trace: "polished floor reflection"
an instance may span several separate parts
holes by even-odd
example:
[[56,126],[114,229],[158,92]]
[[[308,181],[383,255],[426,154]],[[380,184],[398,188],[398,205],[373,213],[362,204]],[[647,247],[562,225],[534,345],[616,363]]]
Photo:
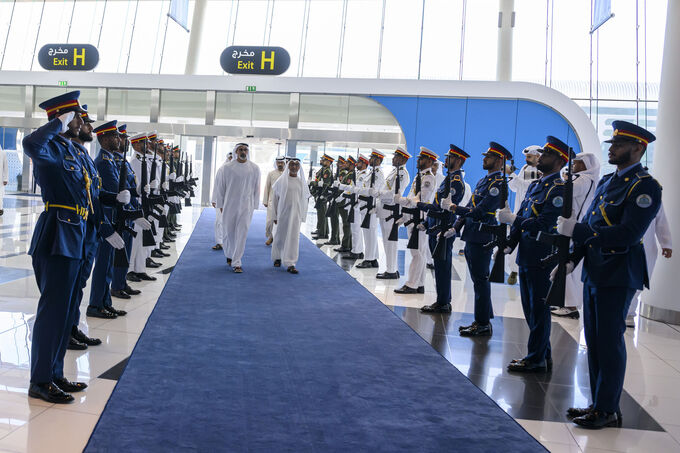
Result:
[[[552,374],[519,376],[508,373],[505,368],[509,360],[523,356],[528,332],[523,317],[517,285],[491,285],[495,313],[494,336],[488,340],[457,337],[457,326],[469,322],[473,310],[471,285],[463,257],[455,255],[452,281],[453,313],[449,315],[422,315],[416,309],[434,299],[434,280],[431,271],[426,274],[426,294],[398,295],[392,290],[403,283],[411,260],[402,238],[398,260],[401,279],[388,281],[375,279],[375,270],[356,269],[354,261],[344,260],[327,245],[320,248],[346,270],[442,355],[444,366],[454,366],[473,381],[547,448],[555,452],[639,451],[644,452],[680,451],[680,327],[639,319],[636,328],[626,332],[628,363],[622,405],[625,428],[592,432],[577,428],[563,418],[564,408],[573,405],[587,404],[589,398],[588,379],[582,328],[580,320],[554,319],[552,337],[555,365]],[[0,218],[0,451],[75,452],[82,450],[106,403],[186,242],[201,211],[200,207],[185,208],[180,220],[184,227],[161,268],[153,270],[158,281],[132,284],[143,293],[127,301],[115,300],[114,304],[130,312],[126,317],[110,320],[82,318],[82,329],[102,339],[103,345],[83,351],[68,351],[66,358],[66,377],[88,381],[89,387],[72,405],[56,406],[26,397],[29,375],[31,330],[38,297],[28,250],[33,227],[43,206],[38,197],[9,195],[5,199],[5,213]],[[200,371],[187,369],[187,380],[200,386]],[[315,221],[311,214],[302,232],[308,235]],[[448,383],[432,382],[432,397],[437,398],[437,388]],[[455,252],[462,246],[456,241]],[[87,287],[84,300],[90,296]]]

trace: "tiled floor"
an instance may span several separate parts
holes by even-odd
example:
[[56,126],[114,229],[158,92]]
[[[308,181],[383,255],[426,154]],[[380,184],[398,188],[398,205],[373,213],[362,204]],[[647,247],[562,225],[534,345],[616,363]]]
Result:
[[[398,315],[455,366],[488,394],[550,450],[556,452],[640,451],[649,452],[680,451],[680,327],[642,320],[626,334],[628,346],[628,364],[623,402],[625,428],[592,432],[577,428],[562,418],[563,410],[570,405],[586,403],[589,395],[582,328],[578,320],[556,320],[553,329],[555,368],[551,376],[514,376],[505,371],[507,360],[521,356],[525,349],[526,329],[519,300],[519,286],[492,285],[495,315],[493,338],[486,340],[459,338],[455,327],[469,320],[472,309],[471,287],[463,257],[454,256],[454,274],[452,280],[454,311],[451,315],[421,315],[417,309],[434,298],[434,277],[429,271],[426,280],[426,293],[422,295],[396,295],[392,290],[403,282],[411,257],[401,240],[399,256],[400,281],[375,280],[375,271],[356,269],[351,261],[342,260],[328,247],[321,248]],[[31,329],[38,296],[27,251],[33,226],[42,207],[35,197],[7,196],[4,216],[0,217],[0,452],[72,452],[81,451],[99,417],[162,289],[179,254],[184,247],[200,212],[198,207],[185,209],[179,220],[184,226],[168,258],[161,260],[165,266],[154,271],[158,281],[132,284],[143,292],[129,301],[114,301],[115,305],[130,312],[126,317],[113,320],[89,319],[83,315],[82,329],[103,340],[103,345],[83,351],[68,351],[66,359],[66,377],[87,381],[90,387],[70,405],[56,406],[27,397]],[[310,231],[314,218],[311,214],[304,233]],[[299,262],[300,272],[312,271]],[[84,301],[90,296],[87,288]]]

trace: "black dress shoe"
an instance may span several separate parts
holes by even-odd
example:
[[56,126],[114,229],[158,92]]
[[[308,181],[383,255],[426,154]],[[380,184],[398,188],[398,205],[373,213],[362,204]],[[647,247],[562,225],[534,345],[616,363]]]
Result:
[[318,230],[315,230],[313,231],[309,234],[317,236],[318,234]]
[[215,244],[212,248],[212,250],[217,250],[215,251],[223,250],[223,246],[220,244]]
[[172,243],[176,242],[175,239],[167,237],[163,237],[163,241],[168,243]]
[[372,261],[365,260],[355,266],[357,268],[363,268],[361,269],[368,268],[372,268],[373,266]]
[[427,270],[428,269],[434,270],[435,268],[434,264],[433,263],[431,264],[432,263],[427,263],[426,266]]
[[420,312],[425,313],[451,313],[452,309],[451,304],[447,304],[441,305],[436,303],[432,303],[434,304],[424,306],[420,308]]
[[155,281],[158,279],[155,277],[149,276],[148,274],[144,273],[136,273],[136,275],[140,280],[140,281],[144,280],[145,281]]
[[105,307],[105,309],[111,313],[115,314],[117,316],[124,316],[128,313],[126,311],[122,310],[118,310],[111,306],[112,307]]
[[75,326],[73,326],[71,333],[72,337],[78,341],[89,346],[96,346],[102,343],[101,339],[88,337],[88,336]]
[[342,253],[350,252],[352,250],[343,247],[339,247],[334,249],[333,250],[337,252]]
[[472,323],[474,324],[465,329],[459,330],[460,336],[469,337],[483,337],[492,336],[492,327],[490,323],[486,325],[481,325],[476,323]]
[[132,296],[141,294],[141,290],[137,290],[132,288],[128,285],[126,285],[124,289],[124,291],[128,294]]
[[351,260],[363,259],[364,255],[362,251],[362,253],[353,253],[351,252],[347,254],[342,256],[342,259],[353,259]]
[[90,317],[94,317],[106,319],[114,319],[118,316],[104,308],[89,306],[88,307],[86,312],[86,316]]
[[416,291],[417,291],[418,294],[424,294],[425,292],[425,287],[423,286],[419,286],[421,287],[418,287]]
[[339,245],[340,243],[339,241],[335,240],[331,240],[321,245],[328,246],[332,246]]
[[155,250],[159,256],[160,254],[159,258],[162,258],[170,256],[170,254],[162,251],[163,250],[157,249],[156,250]]
[[162,266],[160,263],[155,262],[150,258],[146,258],[146,267],[153,268],[158,268]]
[[52,382],[40,384],[31,383],[29,387],[28,394],[30,397],[43,399],[45,401],[56,404],[65,404],[73,402],[74,400],[73,396],[65,392]]
[[587,429],[600,429],[606,427],[621,427],[621,422],[616,412],[606,413],[597,409],[593,409],[587,413],[572,420],[575,424]]
[[138,277],[136,273],[132,272],[128,272],[127,276],[126,277],[127,280],[133,282],[139,282],[143,281]]
[[157,249],[153,249],[151,253],[151,257],[159,258],[163,258],[165,255],[164,253]]
[[377,279],[399,279],[400,275],[398,271],[391,273],[387,272],[379,273],[376,276]]
[[281,265],[281,260],[275,260],[273,264],[275,268],[276,267],[280,267]]
[[374,268],[379,268],[379,264],[377,259],[371,261],[371,267]]
[[53,380],[53,383],[57,385],[62,391],[70,393],[75,392],[79,392],[84,390],[88,387],[86,383],[80,382],[72,382],[67,380],[67,379],[63,377],[59,378]]
[[507,370],[513,372],[538,373],[543,373],[547,372],[547,366],[545,361],[537,363],[533,362],[523,359],[519,360],[514,360],[507,366]]
[[419,291],[415,288],[412,288],[405,285],[404,285],[400,288],[394,289],[394,292],[398,294],[415,294]]
[[130,299],[131,297],[126,291],[122,290],[111,290],[110,292],[112,297],[114,297],[124,299]]
[[161,242],[159,246],[160,249],[163,250],[167,250],[171,248],[171,247],[167,245],[162,242]]
[[296,266],[289,266],[286,271],[292,274],[297,274],[300,272],[294,267]]
[[578,417],[584,416],[585,415],[593,410],[593,406],[591,404],[590,406],[583,408],[576,407],[572,407],[568,408],[566,412],[567,418],[572,419]]
[[232,260],[231,258],[228,258],[226,259],[227,265],[231,266]]
[[84,350],[88,349],[88,345],[81,342],[76,339],[72,336],[70,336],[69,340],[69,344],[67,345],[67,349],[70,350]]

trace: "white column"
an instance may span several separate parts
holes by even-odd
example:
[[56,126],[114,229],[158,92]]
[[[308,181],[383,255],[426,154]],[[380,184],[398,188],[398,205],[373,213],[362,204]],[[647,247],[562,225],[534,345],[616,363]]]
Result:
[[190,31],[190,35],[185,68],[185,74],[189,75],[196,74],[197,70],[198,60],[201,44],[202,32],[204,28],[207,0],[195,0],[194,12]]
[[[656,134],[657,138],[652,174],[663,186],[663,203],[675,244],[680,244],[680,177],[680,156],[677,145],[677,131],[680,118],[680,43],[680,1],[669,1],[668,5],[665,36]],[[680,274],[680,254],[676,247],[672,259],[658,258],[650,284],[651,290],[643,292],[640,312],[644,317],[674,324],[680,324],[680,306],[678,278]]]
[[499,0],[498,36],[497,53],[497,70],[496,81],[510,81],[512,77],[512,63],[514,16],[514,0]]

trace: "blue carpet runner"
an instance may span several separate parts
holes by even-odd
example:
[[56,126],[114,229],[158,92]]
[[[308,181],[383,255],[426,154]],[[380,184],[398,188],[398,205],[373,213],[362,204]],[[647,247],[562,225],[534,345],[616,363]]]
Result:
[[204,211],[166,286],[87,445],[86,452],[168,452],[172,451],[229,452],[334,452],[379,451],[432,452],[457,451],[491,452],[504,451],[546,451],[538,442],[377,299],[304,237],[300,244],[299,276],[271,266],[270,248],[264,246],[264,213],[257,211],[250,229],[241,275],[228,270],[222,252],[212,252],[214,210]]

